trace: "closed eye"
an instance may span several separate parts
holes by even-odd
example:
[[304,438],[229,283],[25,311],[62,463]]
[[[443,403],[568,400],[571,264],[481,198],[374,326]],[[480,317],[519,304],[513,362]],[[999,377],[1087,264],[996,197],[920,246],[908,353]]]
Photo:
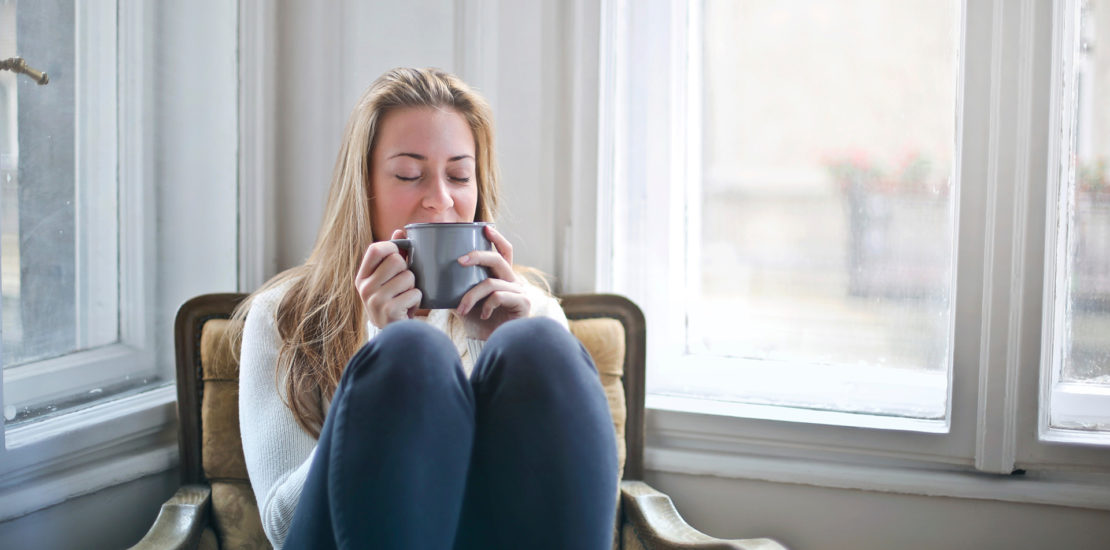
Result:
[[451,176],[450,179],[458,183],[465,183],[469,182],[471,178],[469,177],[455,177]]
[[420,178],[419,176],[411,177],[404,177],[400,175],[395,175],[396,179],[407,182],[411,182],[419,180]]

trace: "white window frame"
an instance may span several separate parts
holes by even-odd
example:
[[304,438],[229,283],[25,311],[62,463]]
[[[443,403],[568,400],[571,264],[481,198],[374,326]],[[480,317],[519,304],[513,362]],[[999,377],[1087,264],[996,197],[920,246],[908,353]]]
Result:
[[[1064,7],[1045,0],[962,2],[966,24],[962,31],[956,172],[962,182],[958,206],[952,388],[948,426],[943,431],[907,425],[872,426],[836,415],[792,415],[757,405],[722,406],[718,403],[649,395],[647,466],[652,470],[884,491],[1030,502],[1110,509],[1110,492],[1101,477],[1073,473],[1082,470],[1108,471],[1110,449],[1057,444],[1038,430],[1041,370],[1040,318],[1045,272],[1045,221],[1040,205],[1052,173],[1044,151],[1052,150],[1047,82],[1053,49]],[[573,104],[595,100],[602,110],[597,119],[580,116],[571,119],[571,133],[597,128],[598,149],[596,209],[572,214],[568,234],[582,234],[594,224],[612,229],[596,231],[597,255],[584,259],[580,253],[565,260],[568,285],[572,290],[593,282],[598,290],[611,290],[606,273],[629,268],[614,260],[614,246],[623,236],[612,207],[627,174],[625,137],[617,129],[631,118],[618,94],[627,87],[619,76],[613,87],[591,87],[590,66],[572,82]],[[609,82],[627,51],[628,0],[605,0],[593,16],[603,23],[598,36],[600,66],[596,81]],[[683,59],[672,46],[670,60],[654,59],[653,71],[668,73]],[[684,0],[662,1],[673,22],[684,15]],[[681,158],[656,171],[670,178],[684,177]],[[684,139],[678,123],[684,114],[671,111],[669,140]],[[649,324],[649,344],[663,330]],[[580,276],[593,262],[595,278]],[[584,202],[572,192],[572,203]]]

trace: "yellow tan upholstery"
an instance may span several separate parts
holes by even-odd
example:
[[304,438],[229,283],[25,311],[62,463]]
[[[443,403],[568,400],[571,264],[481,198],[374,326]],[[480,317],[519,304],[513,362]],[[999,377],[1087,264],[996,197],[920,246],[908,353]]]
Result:
[[198,545],[198,550],[219,550],[219,547],[215,533],[211,528],[205,528],[202,532]]
[[245,481],[222,482],[212,482],[213,518],[221,548],[250,550],[271,548],[271,546],[262,529],[260,515],[250,483]]
[[595,362],[609,405],[614,425],[618,447],[619,478],[623,478],[623,469],[626,457],[626,445],[624,436],[626,419],[625,396],[622,380],[625,355],[625,336],[623,327],[619,321],[611,318],[596,318],[569,321],[570,330],[583,344]]
[[242,449],[238,418],[238,365],[231,351],[227,336],[228,320],[211,320],[204,325],[201,338],[201,362],[203,370],[202,378],[204,382],[201,411],[202,419],[202,462],[205,475],[210,480],[248,480]]
[[646,550],[642,542],[637,535],[635,529],[631,524],[625,523],[621,529],[622,546],[620,547],[624,550]]
[[[204,323],[200,339],[201,366],[203,383],[201,405],[201,458],[204,475],[212,483],[211,508],[216,537],[220,548],[270,548],[262,530],[258,508],[249,483],[242,450],[238,417],[238,364],[232,352],[227,335],[230,320],[213,319]],[[599,318],[569,321],[571,332],[579,339],[595,361],[611,409],[618,447],[619,465],[623,474],[626,453],[624,436],[626,417],[624,390],[622,384],[625,343],[624,327],[615,319]],[[201,537],[204,544],[210,548],[213,541],[209,531]]]

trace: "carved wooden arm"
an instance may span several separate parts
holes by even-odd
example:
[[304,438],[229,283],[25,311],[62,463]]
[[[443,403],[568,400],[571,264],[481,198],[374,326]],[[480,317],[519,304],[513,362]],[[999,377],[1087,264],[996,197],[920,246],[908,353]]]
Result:
[[200,485],[187,485],[181,487],[171,498],[164,503],[154,523],[145,536],[131,550],[170,549],[193,549],[197,547],[203,530],[207,521],[207,513],[211,500],[211,487]]
[[621,485],[622,507],[626,521],[632,525],[637,542],[647,550],[788,550],[783,545],[771,539],[763,538],[726,540],[709,536],[688,525],[677,511],[669,497],[641,481],[623,481]]

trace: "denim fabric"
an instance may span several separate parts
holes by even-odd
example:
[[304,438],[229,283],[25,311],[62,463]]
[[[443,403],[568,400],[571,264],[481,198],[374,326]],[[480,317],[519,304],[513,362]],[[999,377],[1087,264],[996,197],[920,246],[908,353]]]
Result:
[[506,322],[488,340],[468,381],[453,344],[445,334],[423,323],[412,321],[391,324],[351,358],[334,397],[284,547],[288,548],[475,549],[519,548],[540,549],[602,549],[611,547],[617,488],[616,442],[607,402],[589,354],[567,330],[547,318],[536,318]]

